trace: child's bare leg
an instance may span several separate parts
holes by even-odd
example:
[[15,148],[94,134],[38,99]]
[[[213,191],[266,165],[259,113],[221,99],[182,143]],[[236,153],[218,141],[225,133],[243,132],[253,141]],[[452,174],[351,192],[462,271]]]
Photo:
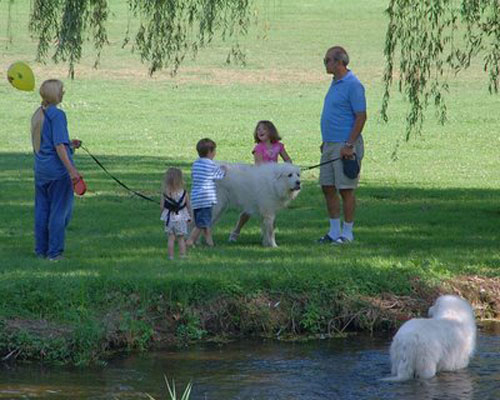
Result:
[[179,248],[179,253],[180,257],[185,257],[186,255],[186,242],[184,236],[183,237],[182,235],[177,237]]
[[192,246],[198,239],[201,233],[201,232],[200,228],[196,227],[192,230],[190,237],[187,239],[186,244],[188,246]]
[[236,241],[240,233],[243,226],[249,221],[250,217],[250,215],[244,212],[242,212],[239,217],[238,221],[235,227],[231,233],[229,237],[229,241]]
[[169,259],[173,259],[174,257],[175,236],[174,234],[169,234],[168,237],[168,255]]
[[205,240],[208,246],[213,247],[214,245],[213,239],[212,236],[211,228],[204,228],[204,234]]

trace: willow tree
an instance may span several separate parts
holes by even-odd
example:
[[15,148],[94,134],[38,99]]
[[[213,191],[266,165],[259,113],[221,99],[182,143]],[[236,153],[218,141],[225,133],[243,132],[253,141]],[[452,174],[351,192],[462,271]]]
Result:
[[[392,83],[397,75],[399,91],[403,93],[409,102],[410,107],[407,117],[407,139],[413,134],[421,131],[424,115],[429,103],[434,103],[441,123],[446,122],[446,106],[444,98],[448,88],[447,76],[450,70],[456,73],[470,66],[473,57],[482,57],[483,66],[488,75],[490,93],[497,93],[499,84],[500,34],[500,0],[390,0],[386,12],[388,19],[385,50],[385,92],[382,104],[382,117],[386,121]],[[238,37],[246,32],[250,22],[251,0],[127,0],[131,19],[136,18],[140,23],[133,40],[143,62],[148,64],[150,73],[169,67],[174,74],[188,53],[196,54],[197,50],[209,43],[218,32],[223,39],[233,38],[233,44],[227,60],[245,61],[238,43]],[[38,39],[37,59],[44,61],[56,42],[53,60],[68,62],[70,75],[74,77],[74,68],[81,58],[84,39],[90,37],[97,52],[96,64],[98,64],[102,48],[108,43],[106,25],[109,13],[108,0],[31,0],[30,32]],[[125,34],[125,44],[131,40],[129,28]],[[9,14],[13,0],[9,0]]]
[[[387,114],[391,87],[395,76],[398,76],[398,89],[408,100],[410,107],[407,116],[406,140],[421,131],[425,111],[429,103],[434,103],[440,123],[446,122],[446,107],[444,96],[449,88],[447,78],[449,70],[456,73],[469,67],[474,57],[482,57],[482,65],[488,76],[490,93],[498,93],[499,84],[500,36],[500,0],[390,0],[386,11],[389,21],[386,35],[385,52],[386,61],[384,77],[385,89],[381,113],[384,120],[388,119]],[[399,67],[395,66],[395,60],[399,60]]]
[[[188,53],[195,54],[201,48],[211,42],[215,34],[220,34],[223,39],[234,38],[227,60],[244,61],[244,56],[238,44],[238,35],[245,34],[250,22],[250,9],[249,0],[127,0],[130,15],[139,21],[139,27],[135,33],[134,46],[143,61],[148,64],[150,74],[168,67],[174,74]],[[86,38],[90,37],[97,52],[96,67],[99,62],[101,51],[108,42],[106,24],[110,11],[108,0],[32,0],[29,27],[30,31],[38,40],[37,61],[45,61],[55,42],[55,50],[52,58],[56,63],[61,61],[68,63],[70,77],[74,77],[75,65],[80,61],[82,54],[82,47]],[[124,45],[130,41],[130,22],[125,36]]]

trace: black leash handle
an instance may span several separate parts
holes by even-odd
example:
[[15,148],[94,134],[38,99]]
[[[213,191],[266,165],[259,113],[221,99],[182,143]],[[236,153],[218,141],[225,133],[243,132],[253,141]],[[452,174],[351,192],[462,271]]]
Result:
[[319,164],[307,167],[301,167],[300,169],[303,171],[305,171],[320,167],[321,166],[327,164],[332,163],[341,159],[343,157],[337,157],[337,158],[320,163]]
[[125,189],[130,192],[143,199],[153,202],[157,204],[161,204],[159,202],[145,195],[130,188],[125,184],[109,172],[101,162],[93,155],[90,152],[86,147],[81,144],[80,145],[80,146],[96,163],[101,169],[117,183]]

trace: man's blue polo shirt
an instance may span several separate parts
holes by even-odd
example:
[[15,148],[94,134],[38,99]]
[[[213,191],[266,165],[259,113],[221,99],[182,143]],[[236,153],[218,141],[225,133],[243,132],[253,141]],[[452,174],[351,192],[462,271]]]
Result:
[[366,111],[366,106],[365,91],[363,86],[356,76],[349,70],[346,75],[341,79],[337,80],[333,80],[325,98],[321,119],[321,130],[323,142],[342,142],[347,141],[354,125],[355,115],[357,113]]

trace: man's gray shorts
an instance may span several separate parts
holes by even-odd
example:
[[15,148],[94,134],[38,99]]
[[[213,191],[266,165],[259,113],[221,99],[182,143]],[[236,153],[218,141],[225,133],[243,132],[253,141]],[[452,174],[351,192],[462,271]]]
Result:
[[[319,182],[321,186],[334,186],[338,189],[353,189],[357,188],[359,180],[359,175],[356,179],[351,179],[344,175],[342,161],[340,158],[339,160],[320,166],[320,173]],[[340,149],[344,146],[344,142],[336,143],[325,142],[323,148],[320,162],[322,163],[336,158],[340,157]],[[357,155],[361,168],[361,162],[364,155],[364,145],[362,136],[360,134],[354,145],[354,151]]]

